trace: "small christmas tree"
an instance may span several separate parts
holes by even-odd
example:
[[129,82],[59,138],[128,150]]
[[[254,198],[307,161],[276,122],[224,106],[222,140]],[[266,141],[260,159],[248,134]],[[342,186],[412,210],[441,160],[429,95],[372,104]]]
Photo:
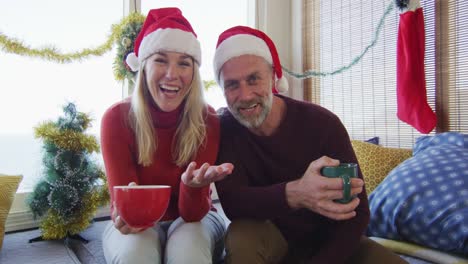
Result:
[[102,170],[91,157],[92,153],[99,152],[99,146],[94,136],[84,134],[85,130],[89,128],[91,120],[86,114],[77,111],[74,103],[68,103],[63,109],[65,115],[54,122],[46,122],[35,128],[35,138],[42,138],[44,151],[43,162],[44,167],[43,178],[36,185],[27,202],[35,217],[42,217],[40,225],[42,236],[32,240],[74,238],[81,238],[78,234],[88,227],[98,207],[106,204],[109,199],[106,179]]

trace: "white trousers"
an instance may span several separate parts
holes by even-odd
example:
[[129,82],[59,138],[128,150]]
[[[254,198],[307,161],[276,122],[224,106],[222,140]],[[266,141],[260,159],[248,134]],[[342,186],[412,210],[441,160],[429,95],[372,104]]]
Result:
[[187,223],[180,217],[173,221],[158,223],[155,226],[137,234],[133,234],[125,235],[115,228],[112,221],[107,225],[103,233],[103,251],[107,263],[118,264],[134,263],[143,264],[155,263],[182,264],[192,263],[197,264],[204,264],[215,263],[220,259],[224,249],[224,243],[225,223],[223,219],[217,212],[210,211],[200,222],[195,222]]

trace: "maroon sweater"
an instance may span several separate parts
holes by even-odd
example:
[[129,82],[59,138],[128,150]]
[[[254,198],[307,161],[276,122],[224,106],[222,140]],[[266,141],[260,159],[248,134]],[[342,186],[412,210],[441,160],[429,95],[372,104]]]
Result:
[[220,111],[221,125],[221,143],[217,163],[232,162],[235,168],[232,174],[216,184],[219,197],[223,208],[229,219],[245,218],[272,219],[293,248],[299,245],[312,253],[311,263],[344,263],[357,247],[369,221],[369,212],[367,196],[364,190],[359,196],[361,202],[357,209],[357,216],[347,221],[334,221],[306,209],[293,210],[288,205],[285,194],[285,186],[287,182],[301,178],[311,162],[325,155],[346,162],[357,162],[347,131],[337,116],[320,106],[295,100],[287,97],[279,96],[286,102],[286,115],[278,129],[272,136],[257,136],[236,121],[226,108]]

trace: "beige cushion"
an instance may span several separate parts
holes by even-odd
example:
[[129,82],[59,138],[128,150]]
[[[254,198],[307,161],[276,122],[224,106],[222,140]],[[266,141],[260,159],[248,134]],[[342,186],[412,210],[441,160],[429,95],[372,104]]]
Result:
[[1,250],[3,243],[5,227],[5,223],[15,195],[17,189],[22,179],[22,175],[11,176],[0,174],[0,250]]
[[352,144],[360,166],[364,179],[367,193],[370,194],[377,186],[388,174],[390,171],[402,162],[412,156],[412,150],[410,149],[384,147],[377,145],[357,140],[352,140]]

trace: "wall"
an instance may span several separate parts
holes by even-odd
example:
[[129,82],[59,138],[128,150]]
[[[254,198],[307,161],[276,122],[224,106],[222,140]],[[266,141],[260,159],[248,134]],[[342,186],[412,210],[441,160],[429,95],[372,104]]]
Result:
[[[275,42],[282,65],[293,72],[300,73],[303,71],[302,64],[302,0],[293,0],[289,1],[279,0],[256,0],[256,17],[255,26],[269,35],[271,39]],[[303,99],[303,95],[302,80],[295,79],[284,73],[288,78],[290,87],[289,88],[288,96],[301,100]]]

